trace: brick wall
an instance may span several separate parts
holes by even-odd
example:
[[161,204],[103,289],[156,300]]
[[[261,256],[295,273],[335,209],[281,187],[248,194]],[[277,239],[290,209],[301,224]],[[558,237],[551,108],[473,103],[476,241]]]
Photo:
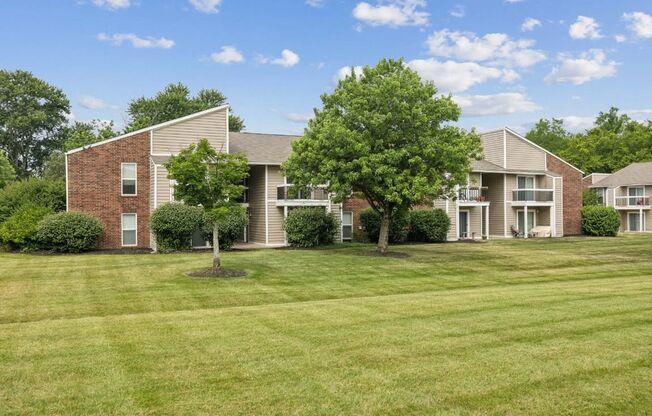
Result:
[[[137,239],[139,248],[150,248],[150,230],[149,226],[150,212],[149,200],[150,196],[150,147],[149,132],[145,132],[67,155],[68,167],[68,210],[73,211],[82,211],[97,218],[104,224],[104,234],[99,244],[100,249],[112,249],[121,248],[121,213],[137,213]],[[137,196],[121,196],[121,165],[124,161],[137,163]]]
[[581,219],[582,197],[583,184],[582,183],[583,177],[582,173],[562,162],[558,159],[548,154],[547,155],[547,167],[549,171],[562,175],[563,179],[563,210],[564,217],[563,219],[564,235],[577,235],[581,234]]
[[367,208],[370,206],[366,200],[357,198],[351,198],[344,201],[343,206],[343,211],[350,211],[353,213],[352,218],[353,230],[353,234],[354,240],[360,235],[362,231],[360,227],[359,215],[362,210]]

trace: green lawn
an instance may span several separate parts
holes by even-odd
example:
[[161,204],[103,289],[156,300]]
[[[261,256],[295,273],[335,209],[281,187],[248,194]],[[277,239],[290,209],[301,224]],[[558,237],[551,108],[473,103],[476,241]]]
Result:
[[530,414],[652,414],[652,239],[651,235],[600,239],[576,238],[553,240],[492,241],[485,243],[403,246],[396,249],[412,254],[407,259],[360,256],[370,246],[344,246],[320,250],[263,250],[225,254],[224,265],[250,270],[248,278],[225,280],[185,277],[184,272],[209,266],[211,254],[43,256],[0,254],[0,414],[223,414],[227,415],[344,414]]

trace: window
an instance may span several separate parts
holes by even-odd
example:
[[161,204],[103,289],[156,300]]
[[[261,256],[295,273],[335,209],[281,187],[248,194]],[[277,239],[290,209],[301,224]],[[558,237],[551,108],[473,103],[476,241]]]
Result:
[[644,198],[645,191],[644,187],[628,187],[628,206],[644,205]]
[[122,246],[137,246],[137,214],[133,213],[128,214],[122,214]]
[[169,181],[170,195],[170,201],[172,202],[176,200],[175,197],[175,189],[177,184],[176,180],[171,180]]
[[532,176],[518,176],[517,179],[517,185],[519,189],[535,189],[534,182],[535,184],[534,177]]
[[534,193],[535,185],[535,180],[534,176],[517,176],[517,186],[518,190],[517,195],[517,201],[531,201],[535,200],[535,191]]
[[135,163],[122,163],[121,168],[121,192],[123,196],[135,196],[137,193],[137,178],[136,180],[137,164]]
[[596,188],[595,187],[594,192],[596,196],[597,202],[600,205],[606,205],[606,200],[605,196],[606,192],[606,188]]
[[351,240],[352,238],[353,225],[352,222],[353,217],[353,213],[349,211],[343,211],[342,214],[342,236],[343,240]]

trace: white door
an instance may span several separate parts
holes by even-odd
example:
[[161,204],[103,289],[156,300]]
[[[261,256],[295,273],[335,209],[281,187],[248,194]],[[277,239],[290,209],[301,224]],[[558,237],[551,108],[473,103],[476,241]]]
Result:
[[642,216],[638,213],[630,213],[632,212],[628,213],[628,231],[631,231],[636,232],[641,230],[641,229],[645,230],[645,215]]

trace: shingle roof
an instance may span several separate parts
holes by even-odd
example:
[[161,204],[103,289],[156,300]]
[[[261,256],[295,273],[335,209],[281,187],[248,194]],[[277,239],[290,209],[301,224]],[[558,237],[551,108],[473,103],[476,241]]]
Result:
[[292,150],[292,142],[301,136],[296,136],[271,134],[251,133],[241,133],[231,132],[229,135],[229,148],[230,153],[242,153],[247,156],[249,163],[256,164],[268,164],[279,165],[288,159]]
[[634,163],[591,185],[591,187],[611,187],[620,186],[643,185],[652,185],[652,162],[642,162],[640,163]]

